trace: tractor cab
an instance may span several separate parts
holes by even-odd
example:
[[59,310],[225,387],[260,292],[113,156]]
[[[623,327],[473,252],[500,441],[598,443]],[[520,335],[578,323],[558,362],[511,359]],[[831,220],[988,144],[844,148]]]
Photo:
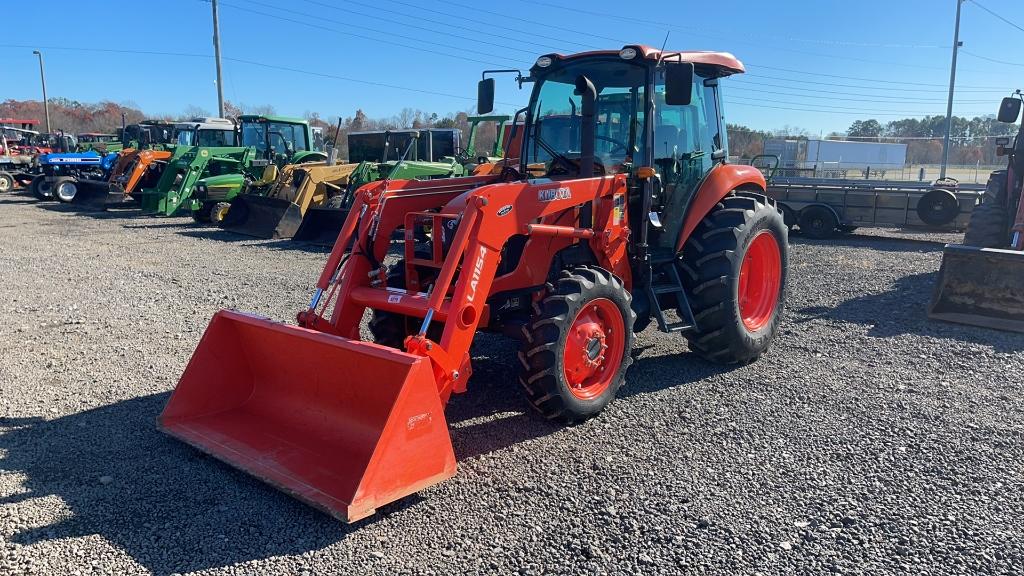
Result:
[[233,147],[238,146],[238,134],[234,122],[223,118],[194,118],[188,122],[180,122],[175,124],[175,133],[174,142],[177,146],[196,147]]
[[123,147],[121,140],[121,136],[117,134],[88,132],[79,134],[77,138],[77,152],[85,153],[88,152],[95,152],[101,155],[120,151]]
[[175,124],[153,120],[148,120],[135,124],[127,125],[123,130],[121,136],[121,143],[125,148],[146,149],[173,144],[175,132]]
[[[256,157],[261,160],[263,165],[271,162],[280,168],[289,163],[302,162],[301,158],[320,151],[319,144],[306,120],[280,117],[251,115],[244,115],[240,117],[241,127],[241,146],[254,147],[256,151]],[[260,165],[258,160],[253,166]],[[318,141],[322,143],[322,138]]]
[[[719,79],[744,70],[741,63],[729,54],[696,52],[665,52],[642,46],[628,46],[618,51],[589,52],[567,57],[556,54],[540,56],[523,82],[534,82],[534,88],[529,102],[520,171],[528,177],[558,180],[613,174],[627,175],[632,229],[647,228],[651,234],[651,246],[677,249],[686,208],[697,189],[714,167],[728,161],[725,125],[722,117]],[[586,130],[584,100],[587,83],[594,90],[592,136],[586,150],[582,139]],[[486,100],[494,95],[486,85],[491,79],[484,80],[480,89]],[[648,206],[644,207],[646,186]]]

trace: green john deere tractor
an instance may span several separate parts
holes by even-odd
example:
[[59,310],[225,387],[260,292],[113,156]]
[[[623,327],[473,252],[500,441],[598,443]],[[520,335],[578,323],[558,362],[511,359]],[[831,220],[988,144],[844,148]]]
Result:
[[256,155],[249,165],[233,172],[222,172],[205,176],[196,182],[189,207],[194,218],[199,221],[211,221],[217,223],[223,220],[234,198],[250,187],[262,189],[273,183],[279,169],[289,164],[300,164],[326,161],[321,128],[310,127],[305,120],[281,117],[245,115],[241,117],[240,134],[242,146],[256,149]]
[[229,201],[245,187],[246,183],[260,180],[269,165],[281,166],[291,163],[324,161],[326,157],[320,150],[320,140],[305,120],[289,118],[255,115],[244,115],[239,118],[237,135],[240,145],[233,142],[201,143],[176,157],[167,167],[155,187],[141,192],[143,212],[158,215],[188,214],[200,221],[221,221],[229,206]]
[[77,152],[82,152],[95,151],[101,155],[120,151],[124,146],[117,134],[99,133],[90,132],[78,134],[77,139]]
[[[326,198],[322,205],[308,207],[302,215],[301,223],[294,233],[293,240],[324,245],[333,244],[347,215],[355,191],[365,184],[382,179],[428,179],[460,177],[466,173],[465,168],[457,159],[460,150],[461,131],[456,129],[426,129],[416,130],[379,131],[350,133],[348,137],[349,162],[357,165],[347,180],[347,185],[336,194]],[[389,151],[394,152],[397,160],[389,160]]]

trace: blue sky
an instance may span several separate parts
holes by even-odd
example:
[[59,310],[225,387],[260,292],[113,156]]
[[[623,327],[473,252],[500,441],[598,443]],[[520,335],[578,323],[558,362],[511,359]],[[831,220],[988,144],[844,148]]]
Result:
[[[748,73],[727,83],[727,120],[760,129],[803,128],[814,134],[845,130],[854,119],[874,117],[883,122],[898,117],[944,114],[956,0],[842,0],[708,1],[511,0],[495,3],[458,0],[220,0],[225,98],[252,106],[271,104],[280,114],[299,115],[316,110],[324,117],[349,116],[360,107],[371,117],[390,116],[405,106],[443,115],[473,106],[475,84],[484,68],[528,67],[540,54],[620,47],[628,42],[661,46],[669,31],[668,49],[730,50],[748,65]],[[134,103],[150,114],[180,114],[189,104],[217,111],[210,4],[202,0],[151,2],[104,0],[101,8],[75,9],[82,3],[62,0],[55,2],[9,2],[5,9],[9,26],[0,42],[1,99],[40,99],[38,69],[31,47],[39,47],[45,54],[49,94],[89,102],[105,100]],[[999,98],[1024,85],[1024,32],[992,16],[982,6],[1024,28],[1020,0],[969,0],[964,4],[955,114],[970,116],[995,113]],[[507,77],[499,79],[498,99],[507,111],[524,104],[528,96]],[[67,48],[101,48],[126,52],[93,52]]]

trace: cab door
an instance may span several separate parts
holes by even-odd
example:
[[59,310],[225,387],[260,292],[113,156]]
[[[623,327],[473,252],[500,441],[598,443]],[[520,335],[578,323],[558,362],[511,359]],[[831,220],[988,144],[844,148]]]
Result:
[[726,158],[724,128],[719,112],[717,79],[708,79],[695,73],[691,103],[687,105],[669,105],[665,103],[664,67],[656,71],[653,119],[654,135],[651,157],[660,182],[660,189],[655,191],[655,207],[661,226],[655,235],[654,244],[660,247],[675,247],[687,206],[700,184],[716,163],[724,162]]

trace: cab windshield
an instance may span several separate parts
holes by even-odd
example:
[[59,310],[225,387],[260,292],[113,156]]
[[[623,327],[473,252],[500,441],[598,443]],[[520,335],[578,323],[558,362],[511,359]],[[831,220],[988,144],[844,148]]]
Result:
[[195,129],[179,129],[176,140],[176,145],[183,146],[192,146],[194,142],[195,136]]
[[597,90],[595,162],[603,166],[606,173],[619,173],[636,158],[643,156],[643,114],[647,73],[646,67],[619,60],[600,62],[589,60],[567,65],[544,76],[535,89],[531,105],[533,128],[527,147],[527,164],[530,172],[551,172],[559,162],[559,156],[570,161],[579,158],[581,152],[580,133],[582,105],[581,96],[575,94],[575,79],[581,74],[586,74]]
[[305,130],[303,125],[277,122],[245,122],[242,126],[242,146],[254,146],[262,157],[266,155],[268,144],[273,154],[291,154],[297,151],[305,151],[310,149],[310,144],[306,138]]

